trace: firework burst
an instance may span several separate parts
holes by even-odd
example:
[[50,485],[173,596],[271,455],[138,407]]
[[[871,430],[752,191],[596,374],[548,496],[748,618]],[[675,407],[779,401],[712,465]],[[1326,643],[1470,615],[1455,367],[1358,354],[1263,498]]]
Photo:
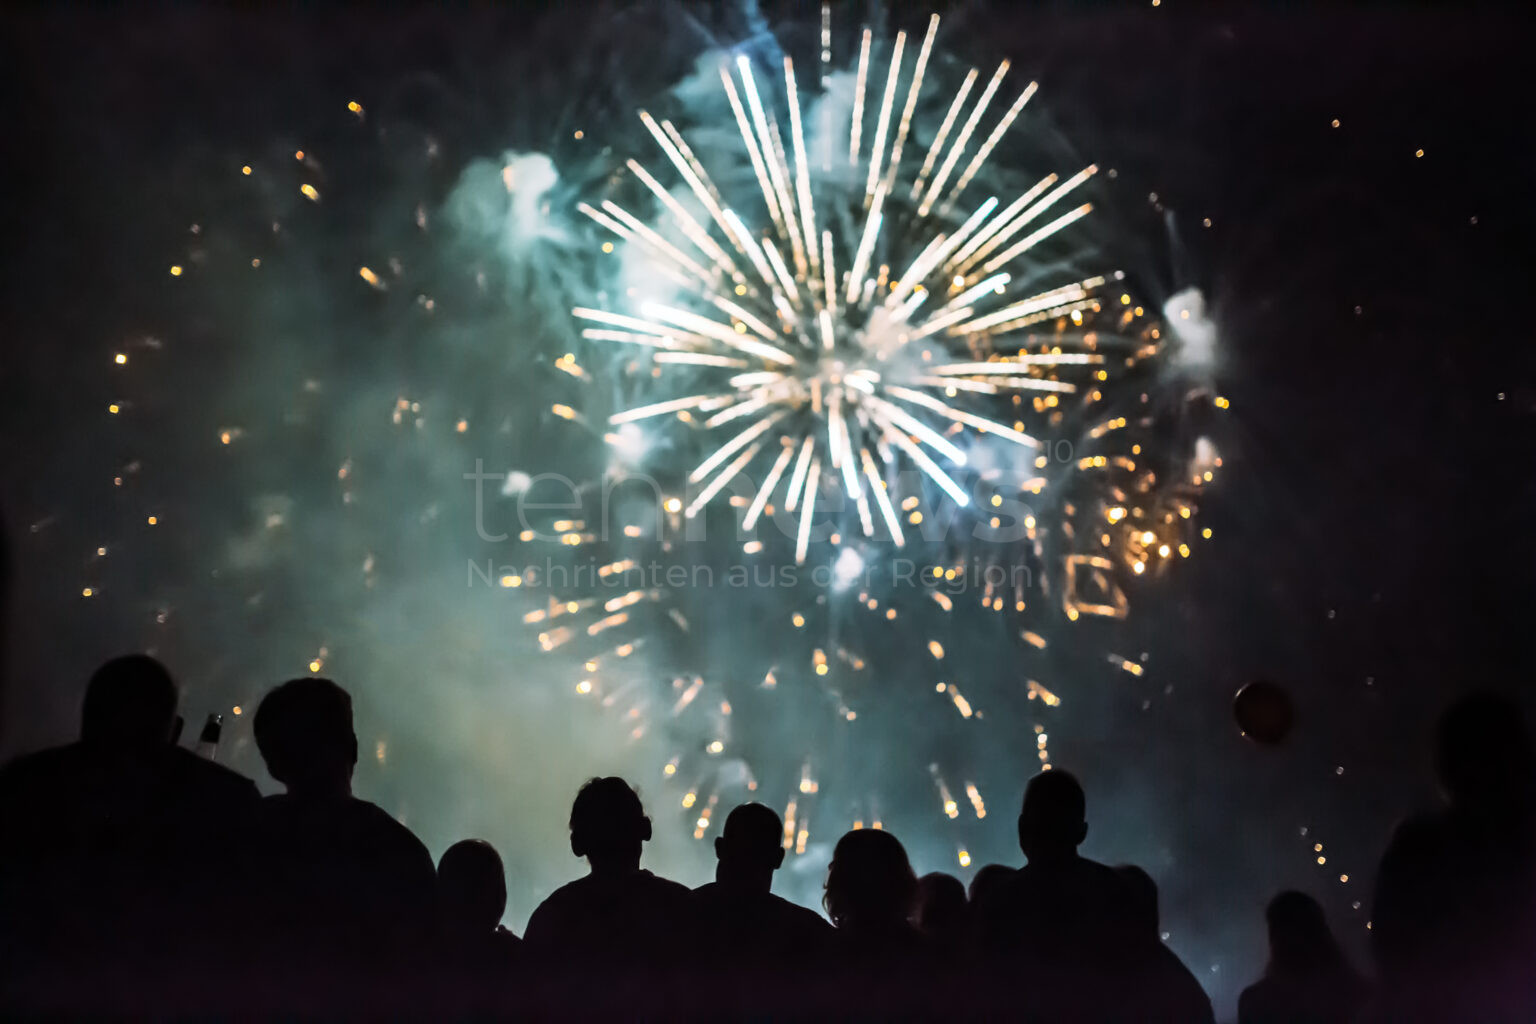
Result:
[[[699,838],[715,802],[745,797],[740,782],[784,808],[786,847],[805,852],[813,817],[876,827],[903,802],[892,776],[924,765],[939,808],[957,830],[957,862],[967,866],[985,811],[983,790],[1003,759],[983,754],[982,720],[1029,721],[1036,739],[1022,755],[1049,768],[1052,752],[1042,715],[1062,704],[1055,641],[1066,622],[1126,619],[1135,590],[1191,552],[1200,495],[1221,460],[1195,430],[1208,379],[1194,373],[1180,317],[1206,322],[1178,296],[1166,310],[1139,303],[1121,272],[1082,273],[1088,247],[1074,226],[1092,211],[1080,194],[1098,172],[1092,163],[1033,177],[988,164],[1038,90],[1009,78],[1010,65],[952,76],[935,58],[936,16],[915,46],[901,33],[885,48],[864,30],[842,120],[837,117],[824,12],[820,94],[803,89],[788,55],[767,75],[745,55],[721,62],[717,77],[731,133],[706,137],[717,120],[684,131],[645,110],[638,115],[666,170],[629,157],[581,212],[612,233],[602,249],[641,260],[652,286],[623,288],[624,301],[575,307],[586,340],[628,350],[620,398],[601,431],[622,468],[668,437],[687,458],[664,501],[672,537],[713,504],[728,504],[739,518],[748,563],[765,548],[752,534],[766,515],[782,528],[800,565],[816,540],[821,580],[672,590],[665,596],[695,627],[653,707],[678,749],[663,765]],[[1140,680],[1148,660],[1099,649],[1098,663]],[[689,705],[735,710],[731,719],[676,721]],[[705,543],[682,558],[693,567],[720,564],[720,548]],[[979,678],[973,669],[996,658],[1018,666],[1002,678]]]
[[[363,704],[393,702],[371,743],[381,774],[421,749],[474,753],[487,778],[578,762],[583,772],[624,744],[697,839],[718,827],[733,800],[766,799],[784,812],[786,845],[801,853],[845,827],[941,818],[931,830],[963,866],[984,853],[986,804],[1018,781],[1017,755],[1045,766],[1058,754],[1055,710],[1092,684],[1068,657],[1079,648],[1120,684],[1149,670],[1125,634],[1066,623],[1124,619],[1150,583],[1198,544],[1199,493],[1220,461],[1188,432],[1182,307],[1143,306],[1117,272],[1089,273],[1084,199],[1096,170],[1075,162],[1025,175],[1016,156],[1038,91],[1005,65],[988,76],[943,61],[933,18],[922,38],[855,36],[848,70],[833,72],[825,36],[819,86],[803,89],[794,62],[732,58],[708,76],[720,104],[693,123],[640,114],[657,159],[602,160],[516,151],[469,163],[445,197],[418,181],[375,208],[328,201],[369,181],[368,172],[442,160],[429,133],[405,151],[399,131],[353,141],[366,160],[279,145],[270,158],[226,169],[239,191],[222,205],[260,216],[199,221],[166,280],[181,291],[206,281],[207,319],[246,325],[235,337],[251,371],[189,406],[226,475],[129,511],[157,539],[199,526],[153,599],[154,645],[182,637],[266,637],[220,692],[230,708],[252,705],[269,679],[307,669],[370,682]],[[565,219],[573,205],[617,235],[596,240],[654,286],[612,289],[607,260],[583,258],[584,231]],[[346,372],[273,373],[274,350],[305,366],[313,352],[339,352]],[[98,542],[81,600],[121,600]],[[750,531],[768,518],[787,542],[702,529],[725,506]],[[115,376],[144,375],[160,354],[146,342],[109,364]],[[523,498],[545,476],[572,486],[580,507]],[[687,460],[652,481],[630,471],[669,450]],[[386,228],[362,251],[348,210]],[[114,425],[137,417],[131,388],[108,409]],[[416,794],[447,835],[463,833],[446,809]],[[113,490],[139,485],[138,460],[113,469]],[[218,649],[188,659],[211,678],[223,663]],[[200,538],[231,534],[212,566]],[[569,310],[575,318],[591,345],[571,345]],[[427,697],[423,678],[460,681]],[[781,572],[810,560],[825,576]],[[204,492],[244,497],[230,511]],[[501,734],[522,722],[524,750]],[[362,126],[360,103],[335,113]],[[541,671],[516,670],[538,651]]]
[[[912,142],[939,20],[935,14],[917,48],[897,33],[885,72],[871,77],[871,33],[863,32],[845,165],[812,170],[794,61],[784,56],[781,76],[763,84],[745,55],[719,67],[720,81],[758,190],[729,203],[683,135],[673,125],[642,110],[639,118],[684,186],[693,211],[635,158],[625,161],[630,174],[660,205],[661,219],[651,225],[610,198],[578,208],[627,243],[640,246],[686,298],[677,302],[645,301],[625,312],[577,306],[587,340],[646,346],[656,369],[688,368],[701,383],[693,392],[627,408],[609,416],[614,425],[674,416],[707,432],[707,450],[689,472],[686,516],[694,516],[733,481],[763,473],[741,523],[749,532],[776,495],[797,519],[795,561],[805,561],[818,494],[826,477],[856,508],[860,533],[906,543],[893,485],[899,468],[909,465],[960,507],[974,499],[956,474],[968,465],[967,447],[983,438],[1017,446],[1031,460],[1042,443],[1022,417],[1057,409],[1061,399],[1097,400],[1093,382],[1141,357],[1122,337],[1119,310],[1106,318],[1105,293],[1123,276],[1117,272],[1053,282],[1032,256],[1037,247],[1082,219],[1093,207],[1072,197],[1098,170],[1093,164],[1065,177],[1048,173],[1014,196],[980,198],[970,186],[1038,88],[1024,83],[1005,108],[1010,66],[1003,61],[975,97],[978,74],[973,68],[947,103],[944,118],[925,153]],[[760,208],[767,220],[754,230],[737,210]]]

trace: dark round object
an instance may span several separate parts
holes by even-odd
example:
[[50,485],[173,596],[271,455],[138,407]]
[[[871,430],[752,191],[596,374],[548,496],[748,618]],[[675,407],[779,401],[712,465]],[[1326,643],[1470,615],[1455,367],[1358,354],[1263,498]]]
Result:
[[1257,680],[1244,686],[1236,693],[1233,703],[1234,716],[1243,735],[1254,742],[1266,746],[1276,745],[1284,741],[1294,725],[1295,709],[1289,693],[1280,685],[1264,680]]

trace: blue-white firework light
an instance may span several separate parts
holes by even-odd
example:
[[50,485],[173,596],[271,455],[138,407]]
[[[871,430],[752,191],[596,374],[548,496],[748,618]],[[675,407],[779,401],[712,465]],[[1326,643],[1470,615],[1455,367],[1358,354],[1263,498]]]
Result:
[[[702,838],[715,805],[753,792],[785,808],[787,846],[805,851],[811,806],[834,793],[833,826],[880,822],[895,755],[925,765],[945,816],[959,818],[963,791],[977,820],[984,817],[978,733],[987,712],[1017,730],[1016,706],[1057,707],[1061,691],[1036,664],[1062,623],[1127,616],[1130,586],[1190,554],[1199,494],[1221,462],[1185,414],[1208,386],[1214,338],[1198,292],[1180,293],[1163,312],[1183,329],[1171,334],[1118,270],[1081,267],[1095,247],[1078,237],[1096,164],[1028,172],[993,162],[1038,89],[1011,78],[1006,60],[988,78],[971,68],[951,90],[935,56],[937,15],[916,47],[900,32],[885,48],[863,30],[854,73],[830,74],[831,35],[824,13],[819,92],[807,89],[788,54],[767,73],[746,54],[722,58],[717,75],[730,132],[709,121],[682,132],[667,118],[639,111],[656,159],[629,158],[579,210],[604,228],[630,279],[572,310],[594,350],[620,354],[619,402],[600,409],[615,465],[661,473],[670,492],[652,526],[622,526],[627,535],[693,565],[720,563],[718,533],[689,553],[690,524],[721,503],[733,509],[737,567],[761,559],[826,571],[746,576],[751,596],[724,587],[618,587],[610,597],[553,595],[532,614],[545,649],[627,651],[654,638],[640,607],[664,608],[685,639],[663,640],[673,655],[615,678],[585,672],[577,688],[633,718],[636,738],[663,718],[679,749],[663,764]],[[619,580],[641,561],[617,534],[600,541],[625,555],[599,558]],[[1099,661],[1141,678],[1145,659],[1106,652]],[[1049,767],[1046,729],[1036,721],[1028,755]],[[949,713],[913,716],[914,700],[940,699]],[[646,674],[671,680],[648,695]],[[757,534],[773,521],[784,538]],[[1200,337],[1193,359],[1181,339]]]

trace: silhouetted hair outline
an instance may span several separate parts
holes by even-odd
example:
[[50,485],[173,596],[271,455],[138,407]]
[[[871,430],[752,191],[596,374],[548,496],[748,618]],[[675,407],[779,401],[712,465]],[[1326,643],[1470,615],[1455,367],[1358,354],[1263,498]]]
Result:
[[1070,773],[1057,769],[1041,772],[1033,777],[1026,786],[1018,822],[1020,845],[1027,852],[1032,847],[1048,847],[1074,850],[1085,838],[1087,831],[1085,794],[1079,781]]
[[1286,890],[1279,893],[1269,902],[1265,913],[1270,948],[1269,971],[1302,971],[1346,966],[1344,955],[1331,931],[1323,908],[1311,895],[1295,890]]
[[716,839],[715,846],[718,859],[775,871],[783,862],[785,851],[782,843],[783,827],[782,820],[774,810],[760,803],[750,802],[735,807],[726,818],[721,836]]
[[967,890],[968,903],[983,904],[997,895],[1016,875],[1016,871],[1004,865],[994,863],[982,866],[972,878]]
[[255,714],[253,730],[258,748],[272,777],[290,787],[323,777],[328,767],[356,765],[357,751],[351,698],[347,691],[330,679],[318,677],[301,677],[282,683],[263,698]]
[[903,846],[895,836],[883,830],[859,829],[845,833],[836,845],[827,875],[823,905],[835,926],[844,927],[851,923],[910,919],[915,906],[917,879]]
[[918,879],[915,901],[914,923],[924,932],[935,935],[948,934],[965,927],[968,909],[967,891],[960,879],[946,872],[930,872]]
[[136,653],[113,658],[97,669],[89,679],[81,710],[81,739],[88,741],[102,740],[147,745],[169,742],[178,700],[177,688],[170,674],[160,662],[148,655]]
[[577,857],[626,853],[651,838],[651,826],[638,794],[625,779],[617,777],[594,777],[583,784],[573,801],[569,822],[571,849]]
[[437,867],[439,901],[447,924],[464,927],[468,931],[490,932],[495,929],[505,912],[507,900],[505,870],[501,857],[491,844],[481,839],[465,839],[453,844],[442,855]]

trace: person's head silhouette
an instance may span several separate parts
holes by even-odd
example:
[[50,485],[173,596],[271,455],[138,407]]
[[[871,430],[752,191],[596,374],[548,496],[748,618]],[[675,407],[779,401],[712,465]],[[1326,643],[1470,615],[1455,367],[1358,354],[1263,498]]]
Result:
[[1011,868],[998,864],[989,864],[980,868],[972,878],[967,892],[969,903],[976,905],[986,904],[1004,890],[1017,873]]
[[1286,972],[1306,971],[1337,964],[1342,960],[1342,955],[1327,923],[1323,908],[1314,898],[1302,892],[1292,890],[1281,892],[1272,899],[1266,910],[1270,952],[1270,970]]
[[1066,771],[1052,770],[1039,773],[1027,784],[1018,823],[1018,835],[1021,849],[1030,863],[1056,861],[1072,858],[1087,834],[1084,793],[1076,778]]
[[932,872],[921,877],[918,881],[916,904],[916,925],[925,933],[948,940],[957,936],[966,928],[968,919],[967,893],[964,884],[955,876],[942,872]]
[[263,698],[255,715],[254,732],[257,745],[270,774],[296,796],[350,796],[351,776],[357,760],[357,740],[354,732],[351,700],[346,691],[328,678],[304,677],[282,683]]
[[507,896],[503,863],[496,850],[484,840],[466,839],[452,845],[443,855],[438,865],[437,884],[442,924],[448,932],[458,935],[473,935],[491,932],[497,927],[506,908]]
[[1451,705],[1440,717],[1437,730],[1436,768],[1445,797],[1454,808],[1489,814],[1519,814],[1527,812],[1531,793],[1533,761],[1532,745],[1521,708],[1515,701],[1489,692],[1462,698]]
[[624,779],[616,777],[593,778],[581,787],[572,805],[569,824],[571,848],[576,857],[586,857],[594,873],[632,872],[638,869],[642,844],[651,839],[652,829],[638,795]]
[[82,706],[81,739],[88,743],[138,749],[162,746],[169,743],[176,712],[177,689],[167,670],[155,659],[143,654],[132,654],[111,659],[94,672],[89,681]]
[[913,913],[918,881],[902,844],[890,832],[874,829],[858,829],[846,833],[835,846],[825,885],[824,906],[834,925],[840,928],[887,928],[907,921]]
[[716,875],[717,881],[769,891],[773,874],[782,864],[786,852],[782,843],[783,825],[777,813],[764,805],[753,802],[740,805],[731,811],[726,819],[722,835],[715,840],[714,845],[718,860]]

